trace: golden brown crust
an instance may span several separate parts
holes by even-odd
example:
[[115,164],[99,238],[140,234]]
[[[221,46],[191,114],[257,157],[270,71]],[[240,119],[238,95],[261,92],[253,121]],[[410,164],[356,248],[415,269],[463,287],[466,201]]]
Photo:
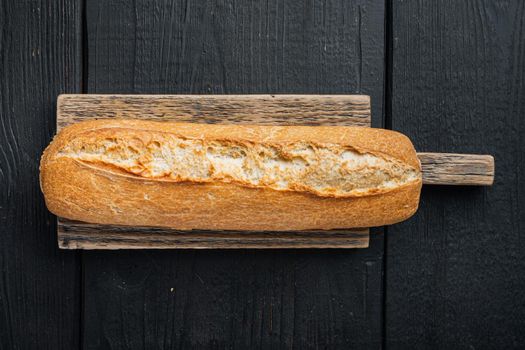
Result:
[[64,128],[60,133],[61,138],[65,141],[63,145],[74,135],[91,130],[106,128],[129,128],[178,134],[184,135],[189,138],[227,139],[234,140],[249,140],[255,143],[268,143],[285,141],[290,142],[298,142],[302,141],[320,143],[346,144],[360,151],[378,154],[384,154],[394,157],[407,164],[420,170],[420,165],[411,141],[404,135],[398,132],[389,130],[371,128],[340,126],[282,126],[201,124],[185,123],[167,123],[137,120],[121,120],[117,119],[111,120],[106,119],[81,122]]
[[[395,132],[378,129],[347,127],[249,126],[162,123],[130,120],[86,121],[65,128],[45,151],[41,163],[41,186],[49,209],[57,215],[71,219],[104,224],[109,224],[171,227],[181,229],[280,230],[332,229],[337,228],[378,226],[401,221],[411,216],[417,209],[421,185],[420,166],[413,146],[405,136]],[[105,128],[126,128],[134,130],[169,133],[197,139],[241,141],[256,143],[309,142],[321,144],[339,144],[351,147],[360,152],[394,158],[418,171],[418,177],[412,181],[378,195],[371,191],[369,195],[351,198],[324,197],[299,191],[280,191],[268,188],[252,188],[234,183],[216,181],[207,183],[163,181],[128,175],[57,154],[79,135]]]

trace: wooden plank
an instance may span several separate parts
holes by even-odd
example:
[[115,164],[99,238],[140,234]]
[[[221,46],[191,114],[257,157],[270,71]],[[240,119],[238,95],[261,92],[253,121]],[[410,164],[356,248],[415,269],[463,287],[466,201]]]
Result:
[[183,231],[163,228],[141,227],[132,227],[90,224],[60,218],[58,222],[58,231],[59,247],[66,249],[186,249],[244,249],[248,248],[257,249],[282,248],[361,248],[368,247],[369,235],[368,229],[316,231],[268,232],[238,231]]
[[81,1],[2,1],[0,8],[0,236],[0,349],[75,349],[80,347],[80,261],[78,253],[59,251],[56,245],[56,221],[46,208],[39,186],[38,175],[38,166],[41,154],[55,132],[55,119],[54,114],[56,98],[60,92],[80,92],[81,70]]
[[[380,348],[381,328],[383,235],[377,229],[370,239],[370,248],[349,250],[337,249],[323,250],[182,250],[84,251],[84,348],[241,348]],[[90,1],[86,2],[88,68],[87,93],[166,94],[371,94],[373,122],[377,127],[382,124],[384,44],[384,1],[337,0],[317,1],[180,1]]]
[[417,154],[422,166],[423,176],[423,183],[429,185],[464,185],[489,186],[493,184],[494,180],[494,158],[489,155],[455,154],[449,153],[419,153]]
[[93,118],[125,118],[187,122],[245,124],[280,125],[337,125],[370,126],[370,97],[365,95],[97,95],[63,95],[59,97],[57,109],[57,125],[59,129],[72,123]]
[[[343,125],[370,126],[370,97],[363,95],[103,95],[60,95],[57,105],[57,129],[61,128],[76,122],[92,119],[128,118],[164,121],[178,121],[204,123],[254,124],[277,125]],[[283,248],[368,248],[368,229],[315,232],[289,232],[280,234],[248,231],[243,234],[232,232],[211,235],[203,231],[183,232],[136,227],[126,228],[115,226],[99,226],[78,222],[73,225],[59,218],[57,227],[59,247],[66,249],[134,249],[145,248],[154,249],[187,248],[212,249],[221,248],[256,248],[260,249]],[[161,233],[165,233],[165,239],[160,239]]]
[[449,152],[493,154],[496,160],[497,174],[493,187],[462,187],[430,186],[423,188],[419,212],[406,222],[388,227],[386,273],[386,349],[481,348],[507,349],[520,347],[525,341],[525,259],[525,246],[523,240],[525,229],[525,85],[525,3],[521,0],[497,1],[483,0],[461,1],[417,1],[393,0],[393,32],[392,127],[410,136],[418,149]]

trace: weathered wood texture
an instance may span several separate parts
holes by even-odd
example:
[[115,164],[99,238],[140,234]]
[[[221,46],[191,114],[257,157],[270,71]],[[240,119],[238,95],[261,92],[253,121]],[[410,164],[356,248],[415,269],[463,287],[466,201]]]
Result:
[[57,117],[57,126],[61,128],[72,123],[94,118],[126,118],[186,122],[248,124],[277,125],[337,125],[370,126],[370,97],[365,95],[61,95],[58,100]]
[[[370,98],[364,95],[191,95],[63,95],[58,98],[57,111],[57,129],[73,123],[94,118],[127,118],[172,121],[242,124],[293,125],[347,125],[370,126]],[[69,249],[126,249],[153,248],[157,249],[178,248],[256,248],[260,249],[281,248],[368,248],[368,229],[315,232],[291,232],[278,234],[270,232],[214,233],[203,231],[191,231],[161,230],[152,228],[126,227],[95,225],[79,222],[72,224],[59,218],[57,227],[59,247]]]
[[80,28],[81,10],[80,1],[2,1],[0,7],[0,349],[74,349],[80,346],[80,275],[78,254],[74,252],[60,251],[56,245],[56,221],[45,207],[38,183],[38,166],[41,153],[55,131],[55,112],[57,94],[65,92],[78,92],[80,87]]
[[368,246],[369,236],[368,229],[317,231],[269,232],[237,231],[184,231],[160,228],[142,227],[132,227],[90,224],[63,219],[58,220],[58,231],[59,247],[66,249],[164,249],[181,248],[204,249],[278,248],[364,248]]
[[451,153],[418,153],[418,157],[421,163],[423,174],[423,183],[429,185],[474,185],[485,186],[492,185],[494,180],[494,158],[489,155],[455,154]]
[[[354,250],[180,250],[84,251],[84,348],[238,348],[379,348],[381,341],[381,302],[383,235],[371,235],[371,248]],[[286,1],[262,2],[241,0],[209,1],[99,1],[88,0],[86,4],[88,67],[88,93],[195,94],[371,94],[373,125],[382,127],[382,113],[384,25],[384,1]]]
[[419,212],[409,221],[389,227],[387,235],[386,347],[390,349],[444,349],[448,348],[517,349],[525,345],[525,246],[523,242],[525,225],[525,84],[525,2],[520,0],[498,1],[487,0],[455,1],[441,0],[437,1],[393,0],[392,128],[404,133],[412,139],[419,150],[465,153],[482,153],[494,155],[497,169],[493,187],[424,187]]

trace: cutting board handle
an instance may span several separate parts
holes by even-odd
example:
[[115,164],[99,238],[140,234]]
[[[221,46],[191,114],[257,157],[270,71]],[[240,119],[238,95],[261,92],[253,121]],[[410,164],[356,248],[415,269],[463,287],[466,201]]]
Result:
[[489,186],[493,184],[494,180],[494,158],[490,155],[459,154],[447,153],[416,153],[419,159],[423,170],[423,183],[427,185],[462,185]]

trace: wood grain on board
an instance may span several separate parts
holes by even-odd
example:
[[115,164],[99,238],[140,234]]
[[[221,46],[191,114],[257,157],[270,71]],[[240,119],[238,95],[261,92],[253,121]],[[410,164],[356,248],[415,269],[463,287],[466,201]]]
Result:
[[370,126],[370,97],[365,95],[63,95],[58,98],[57,115],[57,124],[59,129],[69,124],[94,118],[124,118],[186,122],[276,125],[307,125]]
[[268,232],[242,231],[183,231],[165,228],[143,227],[133,227],[91,224],[59,218],[58,227],[59,247],[66,249],[166,249],[181,248],[204,249],[289,248],[363,248],[368,246],[369,236],[368,229],[316,231]]
[[423,183],[429,185],[467,185],[488,186],[493,184],[494,178],[494,158],[490,155],[461,154],[445,153],[424,153],[418,152],[418,157],[421,163],[423,175]]

